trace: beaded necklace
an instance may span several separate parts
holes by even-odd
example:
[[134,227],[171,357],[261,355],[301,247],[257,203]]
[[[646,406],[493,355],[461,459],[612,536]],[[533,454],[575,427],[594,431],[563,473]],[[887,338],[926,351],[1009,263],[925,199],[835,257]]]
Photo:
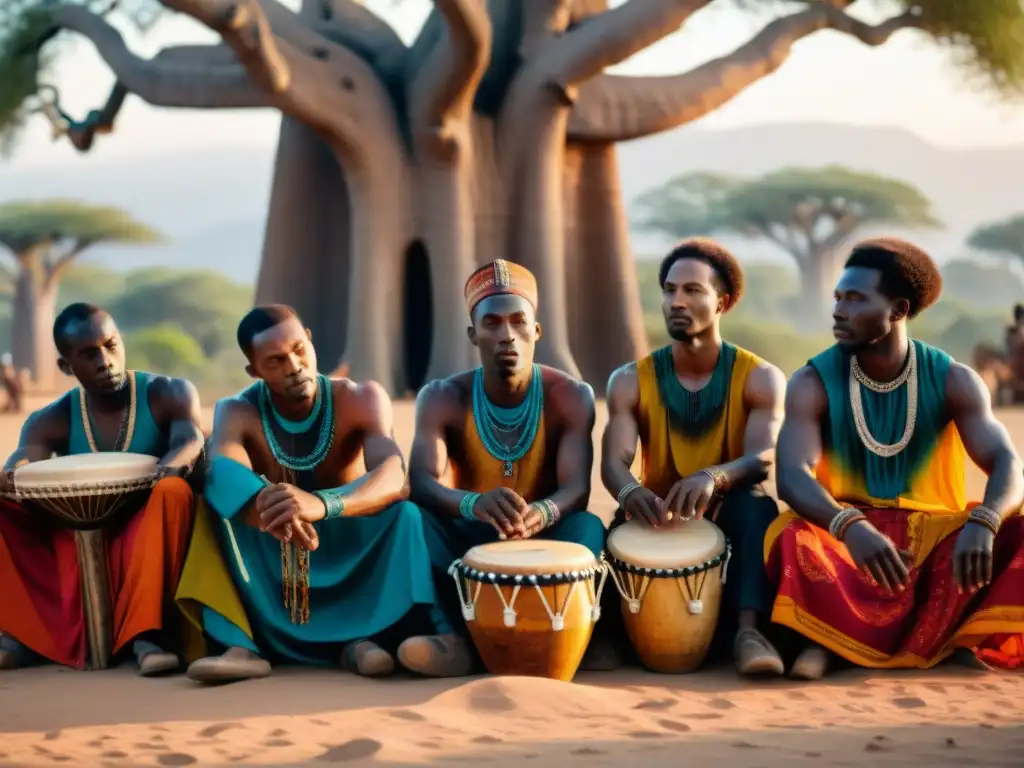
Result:
[[[918,405],[918,388],[916,348],[914,342],[910,339],[907,360],[899,376],[891,382],[876,382],[863,372],[855,355],[850,358],[849,393],[851,408],[857,433],[864,447],[877,456],[884,458],[890,458],[902,452],[909,444],[913,436],[916,424]],[[904,431],[900,439],[895,444],[884,444],[875,439],[868,426],[861,395],[861,386],[879,394],[888,394],[903,386],[907,385],[907,396],[906,415]]]
[[[274,459],[282,466],[295,472],[313,471],[323,461],[333,444],[335,429],[333,414],[333,399],[331,395],[329,379],[321,373],[318,377],[317,403],[313,409],[318,415],[321,410],[321,401],[323,411],[317,443],[309,453],[304,456],[293,456],[285,452],[278,441],[271,422],[271,417],[280,424],[284,430],[292,434],[303,434],[311,429],[314,422],[308,418],[300,422],[290,422],[278,413],[272,402],[269,388],[264,382],[260,382],[259,406],[263,430]],[[300,431],[297,427],[305,425],[306,429]]]
[[[482,367],[475,372],[473,386],[473,412],[478,434],[485,448],[491,456],[503,463],[503,477],[513,477],[513,464],[520,460],[531,448],[537,433],[543,409],[543,387],[542,376],[539,365],[533,364],[531,380],[526,396],[522,402],[513,408],[504,408],[494,405],[486,395]],[[498,437],[497,432],[509,434],[518,432],[518,437],[512,445],[507,445]]]
[[677,379],[671,345],[657,350],[652,354],[661,399],[668,412],[671,425],[682,433],[692,437],[700,436],[717,421],[727,400],[736,350],[734,345],[723,341],[714,371],[705,386],[696,391],[687,390]]
[[[121,422],[118,433],[111,451],[127,452],[133,438],[136,420],[136,383],[134,370],[127,373],[129,390],[129,402]],[[85,389],[81,388],[79,392],[80,413],[86,438],[91,451],[95,453],[99,451],[92,428],[91,419],[87,402]]]

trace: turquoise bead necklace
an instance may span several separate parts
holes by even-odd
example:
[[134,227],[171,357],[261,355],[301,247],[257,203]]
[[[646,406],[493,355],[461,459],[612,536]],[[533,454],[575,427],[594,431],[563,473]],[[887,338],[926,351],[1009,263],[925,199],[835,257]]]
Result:
[[[274,459],[282,466],[295,472],[304,472],[313,470],[322,463],[333,444],[335,429],[333,410],[333,397],[331,391],[330,380],[321,374],[317,376],[318,383],[317,398],[310,416],[298,422],[290,421],[281,416],[273,405],[269,388],[262,380],[260,384],[259,405],[263,429]],[[292,456],[284,451],[277,439],[271,421],[276,421],[284,431],[294,435],[302,434],[310,430],[321,413],[323,413],[317,443],[306,456]]]
[[680,383],[676,374],[671,345],[657,350],[652,355],[661,399],[668,412],[671,425],[686,435],[694,437],[702,435],[717,421],[727,400],[736,350],[734,345],[722,341],[717,363],[710,379],[699,391],[688,390]]
[[[485,448],[491,456],[502,462],[504,477],[513,477],[513,464],[520,460],[531,448],[537,433],[543,409],[543,387],[542,376],[539,365],[533,364],[531,380],[526,396],[520,404],[511,408],[503,408],[492,403],[487,396],[484,386],[483,368],[476,369],[473,385],[473,413],[479,436]],[[510,446],[505,444],[498,436],[498,432],[509,434],[518,432],[518,439]]]

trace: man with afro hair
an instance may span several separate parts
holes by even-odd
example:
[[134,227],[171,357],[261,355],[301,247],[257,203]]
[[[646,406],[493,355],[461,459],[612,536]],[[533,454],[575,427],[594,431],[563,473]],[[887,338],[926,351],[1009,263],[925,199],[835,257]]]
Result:
[[[768,621],[773,597],[763,564],[763,542],[767,529],[778,514],[777,504],[760,488],[770,469],[783,413],[785,378],[778,368],[721,338],[720,322],[723,314],[740,302],[745,278],[737,259],[721,245],[709,239],[697,238],[681,242],[664,258],[659,273],[663,313],[671,343],[639,361],[624,366],[612,374],[606,391],[610,419],[603,436],[602,482],[620,504],[612,529],[620,525],[662,527],[708,517],[716,523],[730,540],[732,551],[717,632],[710,648],[712,657],[731,653],[741,674],[784,674],[783,661],[763,631]],[[622,619],[613,589],[606,616],[617,624]],[[639,441],[644,474],[637,480],[631,471]],[[693,638],[680,637],[681,648]],[[681,651],[665,648],[666,655]]]
[[[792,673],[802,679],[817,679],[827,672],[834,654],[857,666],[873,668],[930,668],[953,654],[973,666],[1018,667],[1024,660],[1024,568],[1024,521],[1019,514],[1024,494],[1024,469],[1008,434],[992,413],[989,393],[977,374],[940,350],[909,337],[907,323],[938,300],[943,285],[936,265],[921,249],[897,238],[876,238],[855,245],[836,286],[833,312],[835,345],[815,357],[789,381],[785,419],[778,445],[777,478],[779,497],[793,508],[772,525],[765,546],[768,571],[779,586],[772,619],[812,641],[795,660]],[[965,465],[968,456],[989,476],[982,503],[967,503]]]

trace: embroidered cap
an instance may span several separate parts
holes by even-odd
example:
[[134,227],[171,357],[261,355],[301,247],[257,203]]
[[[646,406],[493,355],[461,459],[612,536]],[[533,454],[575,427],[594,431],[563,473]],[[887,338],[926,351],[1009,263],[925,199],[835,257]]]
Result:
[[499,259],[474,271],[466,281],[464,294],[467,311],[471,313],[476,305],[482,300],[492,295],[505,294],[517,295],[527,299],[536,311],[538,300],[538,293],[536,279],[528,269],[514,262]]

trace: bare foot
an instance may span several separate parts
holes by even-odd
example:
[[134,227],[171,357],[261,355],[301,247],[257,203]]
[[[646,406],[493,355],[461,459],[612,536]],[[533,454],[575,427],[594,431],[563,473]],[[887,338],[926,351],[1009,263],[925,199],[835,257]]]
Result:
[[827,650],[819,646],[814,645],[804,649],[798,656],[790,671],[790,677],[797,679],[815,681],[821,679],[828,671],[831,661],[831,655]]
[[734,642],[734,657],[737,669],[741,675],[769,675],[782,676],[785,671],[783,662],[778,652],[773,645],[761,632],[754,628],[743,628],[737,632]]
[[240,647],[232,647],[220,656],[213,656],[200,659],[194,662],[188,667],[187,676],[194,681],[204,683],[224,683],[266,677],[271,674],[271,665],[260,656]]
[[345,646],[342,654],[341,663],[343,668],[366,677],[378,677],[390,675],[394,670],[394,660],[392,656],[373,642],[369,640],[359,640],[352,642]]
[[401,664],[409,670],[425,676],[434,677],[456,677],[470,675],[473,667],[473,657],[464,639],[454,634],[418,636],[406,639],[398,648],[398,658]]

